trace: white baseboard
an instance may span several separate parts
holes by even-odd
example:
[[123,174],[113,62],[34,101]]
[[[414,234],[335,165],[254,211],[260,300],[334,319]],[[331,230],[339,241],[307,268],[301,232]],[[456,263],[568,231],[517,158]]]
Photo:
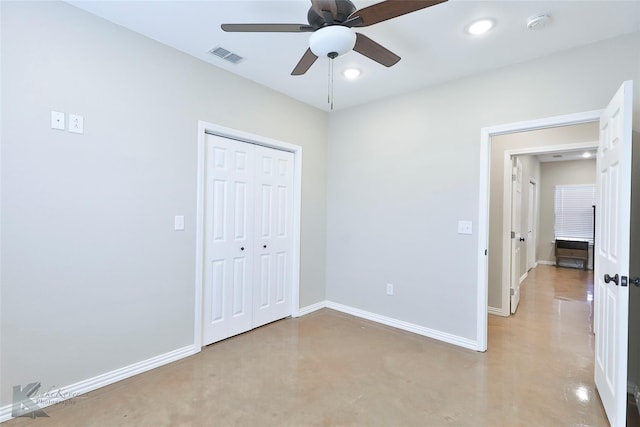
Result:
[[528,272],[526,272],[520,277],[519,282],[519,284],[523,284],[522,283],[528,276]]
[[493,315],[495,315],[503,317],[508,317],[509,315],[510,314],[506,311],[502,309],[489,306],[488,309],[488,314]]
[[320,301],[320,302],[303,307],[300,308],[298,312],[298,316],[297,317],[303,316],[326,307],[326,301]]
[[393,327],[455,345],[477,351],[479,350],[477,341],[442,332],[396,319],[380,315],[355,308],[330,301],[326,301],[326,307],[331,309]]
[[555,261],[539,260],[538,260],[537,264],[548,265],[555,266]]
[[[125,367],[63,387],[53,390],[46,390],[47,396],[53,396],[37,401],[39,407],[44,408],[81,395],[136,375],[198,353],[201,349],[197,349],[194,345],[190,345]],[[0,423],[12,419],[12,405],[10,404],[0,408]]]
[[[50,398],[46,404],[38,403],[41,408],[53,405],[136,375],[198,353],[200,349],[192,345],[185,347],[91,378],[54,390],[47,390],[48,395],[57,396],[56,400]],[[329,308],[355,316],[448,343],[477,351],[479,346],[476,341],[439,331],[385,316],[380,315],[344,305],[328,301],[322,301],[299,309],[298,316],[302,316],[324,308]],[[12,419],[12,404],[0,408],[0,423]],[[491,314],[491,306],[488,310]]]

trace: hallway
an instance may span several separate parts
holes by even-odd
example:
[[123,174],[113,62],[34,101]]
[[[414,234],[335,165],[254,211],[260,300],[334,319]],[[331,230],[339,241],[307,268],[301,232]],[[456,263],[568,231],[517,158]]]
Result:
[[531,271],[523,286],[520,306],[516,314],[509,318],[489,316],[489,349],[487,353],[478,353],[326,309],[295,319],[285,319],[207,347],[199,354],[97,390],[57,406],[45,408],[49,418],[22,418],[6,422],[8,426],[337,426],[608,426],[593,383],[593,337],[590,326],[591,312],[592,272],[543,266]]

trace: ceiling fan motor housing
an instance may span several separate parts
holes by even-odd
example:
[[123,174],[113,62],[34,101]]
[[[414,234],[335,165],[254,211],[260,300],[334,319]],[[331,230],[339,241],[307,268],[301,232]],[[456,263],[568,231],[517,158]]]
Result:
[[[347,20],[352,13],[356,11],[356,8],[350,0],[335,0],[335,6],[330,8],[335,10],[335,14],[332,18],[333,22],[327,22],[326,17],[318,13],[314,7],[310,8],[307,15],[308,24],[315,28],[320,28],[326,25],[331,25],[335,23],[341,23]],[[333,15],[333,11],[327,10],[329,12]]]

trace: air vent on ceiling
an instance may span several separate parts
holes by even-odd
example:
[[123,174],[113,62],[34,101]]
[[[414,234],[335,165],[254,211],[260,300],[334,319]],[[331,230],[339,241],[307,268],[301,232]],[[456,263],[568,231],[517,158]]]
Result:
[[237,64],[243,61],[244,58],[222,47],[218,46],[208,51],[212,54],[232,63]]
[[551,157],[555,158],[560,158],[564,157],[560,154],[556,154]]
[[550,14],[538,14],[540,15],[530,17],[527,22],[527,28],[531,30],[539,30],[544,28],[550,24],[551,18]]

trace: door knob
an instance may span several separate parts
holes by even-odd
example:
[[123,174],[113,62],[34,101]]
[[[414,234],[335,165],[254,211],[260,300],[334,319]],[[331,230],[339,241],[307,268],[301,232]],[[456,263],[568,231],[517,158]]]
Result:
[[522,237],[521,236],[519,240],[522,242],[526,241],[524,240],[526,239]]
[[242,247],[240,249],[241,251],[245,251],[243,250],[246,248]]
[[634,277],[636,278],[631,278],[629,279],[630,283],[638,287],[640,287],[640,277]]
[[613,282],[617,285],[619,284],[618,281],[619,277],[618,274],[613,275],[615,276],[610,276],[609,274],[605,274],[604,276],[604,280],[607,284],[611,282]]
[[264,247],[262,248],[265,248],[266,250],[267,246],[266,244],[262,246]]

